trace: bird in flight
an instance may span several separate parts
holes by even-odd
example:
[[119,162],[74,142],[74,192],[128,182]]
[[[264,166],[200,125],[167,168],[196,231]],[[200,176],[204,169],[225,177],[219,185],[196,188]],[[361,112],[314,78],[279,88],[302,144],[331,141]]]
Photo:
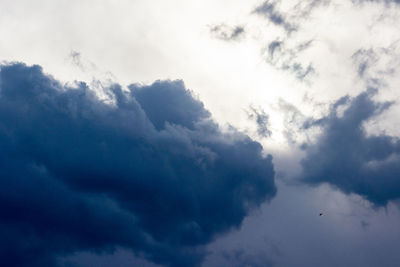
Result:
[[319,213],[319,216],[322,216],[323,214],[324,213]]

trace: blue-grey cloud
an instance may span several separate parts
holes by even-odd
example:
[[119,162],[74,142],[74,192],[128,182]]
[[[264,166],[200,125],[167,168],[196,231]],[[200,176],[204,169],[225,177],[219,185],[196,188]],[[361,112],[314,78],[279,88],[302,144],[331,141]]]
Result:
[[265,52],[266,56],[266,62],[278,69],[289,72],[295,75],[301,82],[316,72],[310,61],[306,64],[302,63],[298,58],[301,54],[304,51],[311,47],[312,43],[312,40],[310,40],[297,44],[293,46],[288,46],[285,41],[275,40],[270,43],[267,47]]
[[248,118],[256,123],[257,129],[257,134],[261,137],[265,137],[263,138],[269,137],[271,136],[272,132],[270,128],[269,116],[266,114],[264,110],[260,108],[256,108],[252,106],[251,105],[248,112]]
[[71,50],[70,57],[73,65],[74,65],[78,67],[83,70],[84,69],[81,57],[81,53],[73,50],[72,52]]
[[[94,71],[98,70],[97,69],[96,65],[94,63],[84,59],[84,58],[80,52],[73,50],[72,50],[69,55],[69,59],[72,65],[78,68],[83,72]],[[112,73],[108,73],[109,75]]]
[[244,27],[239,25],[232,27],[223,23],[221,24],[214,25],[210,27],[210,32],[212,36],[218,39],[225,41],[236,41],[240,39],[244,36],[246,32]]
[[275,25],[282,27],[288,32],[296,31],[297,27],[296,26],[289,22],[285,15],[278,10],[277,5],[280,1],[273,1],[267,0],[260,5],[255,8],[253,12],[255,14],[261,15],[262,16],[266,18]]
[[287,36],[294,32],[298,31],[301,26],[302,22],[308,18],[314,9],[322,5],[326,5],[330,3],[330,0],[301,0],[292,2],[283,12],[280,8],[281,0],[266,0],[255,8],[252,13],[262,16],[269,20],[272,23],[277,26],[282,27],[285,31]]
[[[291,73],[298,79],[303,81],[316,72],[312,62],[303,62],[299,58],[301,52],[311,47],[312,40],[302,40],[294,44],[291,41],[294,35],[301,29],[302,23],[308,19],[313,11],[317,8],[330,3],[330,0],[308,0],[291,2],[288,6],[281,7],[281,0],[267,0],[259,4],[252,10],[251,14],[264,18],[273,25],[284,30],[274,38],[275,40],[268,43],[262,53],[267,53],[266,61],[272,66],[277,69]],[[239,40],[247,32],[243,26],[231,27],[222,22],[221,24],[210,26],[210,33],[216,38],[226,41]]]
[[322,133],[314,142],[308,142],[305,146],[306,157],[301,162],[304,171],[301,176],[302,180],[309,184],[314,184],[328,183],[338,188],[347,194],[354,193],[362,196],[379,207],[385,205],[390,201],[400,198],[400,138],[383,134],[377,135],[368,135],[363,127],[364,123],[388,109],[392,102],[377,102],[372,99],[377,90],[370,89],[353,98],[347,96],[340,99],[333,104],[328,115],[319,119],[312,119],[303,124],[305,128],[320,126]]
[[155,262],[171,266],[197,266],[204,256],[202,246],[213,240],[216,236],[239,226],[249,211],[275,195],[274,171],[271,156],[263,157],[261,145],[233,129],[223,133],[200,101],[194,98],[181,81],[160,81],[148,86],[131,85],[127,91],[116,84],[107,89],[106,93],[114,103],[101,100],[83,83],[77,83],[74,88],[67,87],[48,75],[43,74],[41,67],[16,63],[1,66],[0,77],[0,266],[54,266],[56,257],[79,251],[111,251],[117,247],[127,248]]
[[352,59],[356,67],[357,73],[359,77],[365,81],[368,85],[373,86],[379,86],[384,87],[386,84],[387,78],[393,77],[397,74],[400,67],[400,63],[399,62],[400,58],[398,41],[397,41],[386,47],[379,47],[364,49],[359,49],[352,55]]

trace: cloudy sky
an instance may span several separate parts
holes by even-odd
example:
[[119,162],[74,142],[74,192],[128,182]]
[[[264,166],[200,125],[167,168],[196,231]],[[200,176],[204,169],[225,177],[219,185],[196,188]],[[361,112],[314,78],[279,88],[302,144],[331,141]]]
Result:
[[291,266],[398,266],[400,259],[400,120],[400,0],[206,0],[200,1],[90,0],[1,0],[0,5],[0,266],[46,266],[62,267],[189,266],[232,267]]

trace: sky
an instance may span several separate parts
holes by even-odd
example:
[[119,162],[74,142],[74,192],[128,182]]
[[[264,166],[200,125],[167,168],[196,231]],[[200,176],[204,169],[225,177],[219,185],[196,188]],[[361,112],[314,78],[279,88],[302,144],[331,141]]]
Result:
[[398,119],[400,112],[400,2],[396,0],[206,0],[202,1],[88,0],[1,0],[0,6],[0,266],[28,266],[81,267],[142,266],[146,267],[221,266],[246,267],[277,266],[397,266],[400,261],[400,123]]

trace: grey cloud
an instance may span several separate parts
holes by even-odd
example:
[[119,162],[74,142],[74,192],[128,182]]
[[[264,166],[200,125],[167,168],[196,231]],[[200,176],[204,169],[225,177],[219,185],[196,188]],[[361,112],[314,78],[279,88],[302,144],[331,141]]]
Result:
[[287,71],[295,75],[296,78],[300,80],[304,80],[311,76],[315,71],[314,67],[313,67],[311,62],[306,64],[302,63],[298,58],[302,52],[310,48],[312,44],[312,40],[310,40],[296,44],[293,46],[288,46],[286,41],[274,40],[276,41],[271,42],[266,49],[266,61],[271,65],[281,70]]
[[245,34],[245,28],[242,26],[229,26],[225,24],[221,23],[223,24],[214,25],[210,27],[210,33],[216,38],[225,41],[230,41],[234,40],[235,41],[241,39]]
[[291,16],[294,18],[301,19],[307,19],[313,11],[315,7],[316,8],[322,5],[327,5],[332,1],[330,0],[302,0],[304,1],[299,1],[293,6],[292,10],[293,10],[295,14]]
[[83,69],[82,59],[81,58],[81,54],[78,52],[73,50],[72,52],[71,50],[70,57],[71,59],[73,64],[78,67],[82,69]]
[[252,106],[251,105],[248,112],[248,118],[256,123],[257,127],[257,133],[260,137],[267,138],[265,137],[270,137],[272,133],[270,129],[269,117],[265,112],[263,109],[259,108],[258,109]]
[[278,11],[277,5],[278,5],[280,1],[271,1],[267,0],[262,4],[254,9],[253,13],[256,14],[260,15],[266,18],[270,21],[275,25],[282,27],[288,32],[291,32],[296,30],[296,26],[292,25],[287,19],[284,14]]
[[253,14],[261,15],[266,18],[270,21],[275,25],[279,26],[285,29],[287,35],[289,35],[293,32],[296,32],[301,26],[302,21],[308,18],[315,8],[321,5],[325,5],[329,4],[330,0],[310,0],[294,1],[294,4],[285,9],[285,11],[281,11],[280,8],[281,0],[267,0],[253,10]]
[[[302,24],[311,14],[315,8],[329,4],[330,0],[316,0],[296,1],[284,9],[283,11],[281,7],[281,0],[267,0],[254,8],[251,14],[260,16],[267,19],[274,25],[284,29],[284,33],[279,36],[273,41],[269,43],[262,53],[267,52],[268,54],[266,61],[272,66],[280,70],[290,72],[299,80],[306,80],[316,71],[313,66],[312,62],[301,62],[298,58],[301,52],[311,47],[312,40],[301,40],[299,44],[289,45],[293,35],[298,31]],[[243,26],[237,26],[233,27],[222,23],[210,27],[211,34],[216,38],[226,41],[238,40],[247,32]]]
[[367,230],[370,225],[370,223],[366,222],[368,221],[362,220],[360,221],[361,227],[365,230]]
[[271,42],[268,46],[268,50],[270,59],[273,59],[274,57],[275,52],[278,50],[278,51],[282,49],[283,42],[281,41],[276,41],[278,40]]
[[72,50],[69,55],[72,65],[76,66],[77,67],[82,71],[84,72],[97,70],[97,68],[95,64],[94,63],[84,59],[79,51]]
[[306,118],[305,117],[296,106],[292,105],[292,104],[287,102],[282,99],[279,100],[278,106],[279,110],[284,114],[284,118],[283,122],[284,126],[284,130],[283,133],[288,143],[293,145],[297,143],[298,143],[299,135],[299,130],[304,122]]
[[366,81],[368,85],[372,86],[377,85],[385,85],[386,78],[393,76],[397,73],[400,66],[400,48],[397,41],[396,42],[387,47],[382,47],[363,49],[359,49],[352,55],[352,59],[357,69],[358,76]]
[[299,80],[307,80],[310,76],[316,72],[312,62],[304,62],[298,58],[301,52],[310,48],[313,40],[306,40],[302,39],[293,45],[294,36],[301,30],[302,25],[310,16],[316,8],[329,4],[331,0],[317,0],[295,1],[289,3],[285,8],[281,8],[282,0],[267,0],[253,10],[253,14],[261,15],[267,18],[275,25],[282,27],[285,31],[284,33],[277,36],[275,40],[269,43],[265,49],[268,54],[267,62],[279,70],[290,72]]

